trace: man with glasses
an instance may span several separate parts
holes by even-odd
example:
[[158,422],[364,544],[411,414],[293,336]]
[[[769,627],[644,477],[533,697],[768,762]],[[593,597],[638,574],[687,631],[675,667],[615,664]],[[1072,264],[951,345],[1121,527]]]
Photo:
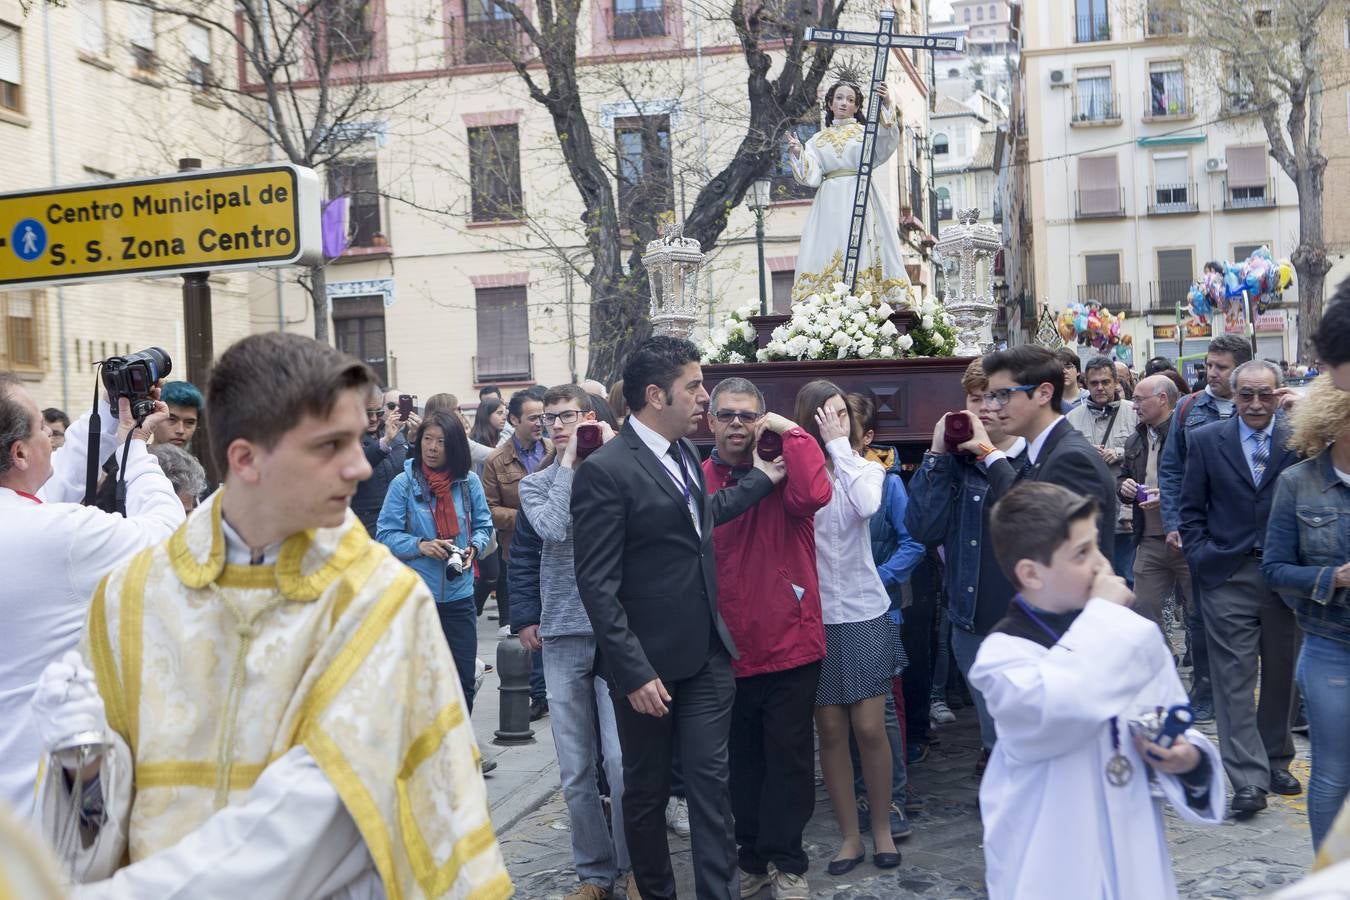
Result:
[[1133,504],[1132,536],[1136,549],[1133,568],[1136,611],[1163,627],[1162,604],[1169,595],[1177,596],[1182,610],[1189,610],[1193,602],[1191,578],[1185,558],[1180,550],[1166,543],[1162,520],[1158,473],[1178,393],[1176,385],[1165,375],[1151,375],[1140,381],[1134,392],[1134,405],[1139,421],[1125,449],[1118,478],[1121,501]]
[[829,502],[833,492],[822,452],[815,439],[795,423],[775,413],[765,413],[762,394],[752,382],[735,376],[719,383],[712,392],[708,415],[716,446],[703,468],[709,494],[736,484],[756,467],[756,440],[769,431],[781,436],[786,477],[764,498],[746,512],[714,529],[719,610],[740,654],[731,664],[736,683],[729,741],[732,809],[734,814],[741,897],[748,897],[768,885],[775,900],[804,900],[810,896],[805,876],[809,862],[801,838],[814,810],[814,716],[817,679],[826,648],[816,566],[814,515]]
[[[631,877],[623,874],[631,867],[624,834],[622,755],[609,685],[595,669],[596,639],[577,587],[574,565],[571,500],[574,471],[583,461],[577,459],[576,429],[597,420],[588,395],[579,385],[565,384],[550,389],[544,394],[542,422],[551,435],[555,452],[552,462],[519,482],[520,510],[542,540],[539,580],[540,616],[539,625],[521,629],[520,642],[529,650],[549,649],[543,656],[546,681],[551,686],[549,714],[564,798],[567,805],[574,862],[579,883],[566,900],[605,900],[616,885],[630,899],[637,896]],[[596,764],[602,752],[610,791],[613,826],[611,837],[598,788]],[[600,425],[602,442],[615,436],[608,425]]]
[[382,396],[373,388],[366,405],[366,430],[362,440],[365,456],[372,469],[371,476],[359,484],[351,501],[351,508],[371,536],[376,534],[376,523],[391,481],[403,470],[408,448],[407,434],[413,432],[421,423],[416,413],[411,413],[407,422],[400,422],[397,415],[398,389],[391,389]]
[[[1130,400],[1118,397],[1122,386],[1116,366],[1109,357],[1099,355],[1089,359],[1084,369],[1088,392],[1088,398],[1066,415],[1068,423],[1087,438],[1098,450],[1111,472],[1113,479],[1118,479],[1126,443],[1134,433],[1138,420],[1134,407]],[[1134,545],[1132,531],[1132,496],[1120,504],[1121,510],[1114,525],[1113,552],[1109,557],[1115,571],[1133,587]]]
[[[1267,585],[1260,570],[1266,527],[1279,473],[1298,460],[1287,448],[1288,428],[1278,412],[1283,375],[1277,364],[1261,360],[1240,364],[1230,375],[1230,390],[1236,401],[1237,417],[1193,430],[1180,500],[1181,547],[1200,586],[1221,755],[1235,792],[1231,806],[1235,813],[1249,815],[1265,808],[1268,791],[1289,795],[1301,793],[1301,784],[1287,769],[1295,751],[1290,728],[1294,710],[1294,667],[1300,641],[1294,614]],[[1259,703],[1255,700],[1259,662]]]
[[[1204,366],[1206,387],[1184,398],[1178,403],[1160,461],[1159,482],[1162,521],[1167,544],[1177,550],[1183,549],[1179,524],[1181,490],[1187,460],[1190,435],[1203,425],[1232,418],[1235,409],[1230,378],[1236,368],[1252,359],[1251,343],[1238,334],[1223,334],[1209,342]],[[1191,694],[1192,707],[1198,722],[1212,721],[1214,717],[1203,603],[1199,602],[1200,588],[1194,585],[1192,594],[1198,599],[1192,604],[1186,623],[1193,667]]]
[[982,401],[992,412],[1004,434],[1022,437],[1027,441],[1026,459],[1016,470],[1004,452],[995,447],[979,417],[971,417],[974,437],[958,448],[974,455],[985,467],[991,483],[990,500],[1000,499],[1020,480],[1042,481],[1057,484],[1073,491],[1099,498],[1098,541],[1103,557],[1112,558],[1117,507],[1115,482],[1100,452],[1058,412],[1066,387],[1063,362],[1052,352],[1039,346],[1025,345],[985,355],[981,363],[989,382]]
[[[484,462],[481,479],[496,530],[504,564],[509,563],[509,548],[514,531],[516,512],[520,508],[519,487],[521,480],[541,467],[552,447],[544,436],[544,404],[529,391],[516,391],[508,404],[508,421],[514,429],[512,437],[493,452]],[[509,632],[509,597],[504,589],[505,581],[498,581],[498,616],[505,633]],[[548,713],[548,700],[532,685],[531,721],[538,720]]]

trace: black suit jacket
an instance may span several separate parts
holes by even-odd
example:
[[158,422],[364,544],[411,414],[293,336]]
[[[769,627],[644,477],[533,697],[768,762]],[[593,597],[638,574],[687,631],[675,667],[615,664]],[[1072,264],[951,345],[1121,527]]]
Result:
[[1279,473],[1298,461],[1294,453],[1285,447],[1289,433],[1283,417],[1276,417],[1269,457],[1260,485],[1254,483],[1242,444],[1239,415],[1226,420],[1210,423],[1195,430],[1187,437],[1187,455],[1180,500],[1180,532],[1189,568],[1203,588],[1215,588],[1229,579],[1256,546],[1262,546]]
[[571,497],[576,582],[595,634],[599,666],[619,691],[627,695],[658,676],[667,683],[691,676],[701,669],[719,642],[735,658],[735,645],[718,611],[713,535],[715,526],[738,516],[772,491],[774,482],[755,469],[734,485],[707,496],[697,450],[682,438],[689,469],[689,488],[702,512],[701,535],[696,531],[683,494],[666,469],[627,422],[617,437],[593,453],[577,470]]
[[[1100,504],[1098,544],[1107,561],[1114,558],[1115,525],[1118,508],[1116,481],[1097,449],[1064,418],[1052,425],[1035,463],[1021,479],[1056,484],[1080,494],[1095,496]],[[1005,457],[993,463],[988,469],[991,499],[998,499],[1005,495],[1019,479],[1017,471]]]

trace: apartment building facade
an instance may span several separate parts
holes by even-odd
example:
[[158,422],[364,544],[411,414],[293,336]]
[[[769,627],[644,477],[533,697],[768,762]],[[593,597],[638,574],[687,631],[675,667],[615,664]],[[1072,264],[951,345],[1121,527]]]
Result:
[[[1136,361],[1157,354],[1177,357],[1176,310],[1207,260],[1242,260],[1255,248],[1267,244],[1278,259],[1291,253],[1298,235],[1295,187],[1268,156],[1266,135],[1239,83],[1196,67],[1179,39],[1188,24],[1151,13],[1146,3],[1117,0],[1055,0],[1020,7],[1022,46],[1013,113],[1009,184],[1012,252],[1019,257],[1009,288],[1028,339],[1041,306],[1056,312],[1072,302],[1096,301],[1126,313]],[[1281,360],[1293,351],[1293,302],[1258,319],[1258,348],[1262,355]],[[1202,352],[1208,333],[1183,334],[1182,353]]]
[[[233,52],[212,29],[111,0],[73,0],[65,5],[34,3],[26,11],[17,0],[0,0],[0,155],[7,163],[0,172],[0,192],[174,173],[181,157],[201,158],[204,169],[240,164],[237,119],[204,90],[209,83],[229,82],[234,70]],[[40,406],[64,408],[74,416],[87,409],[94,393],[94,361],[158,344],[169,352],[175,363],[174,379],[187,376],[180,278],[130,278],[83,285],[0,291],[0,369],[13,369],[25,380]],[[254,330],[248,296],[249,275],[234,272],[212,275],[214,343],[220,348]]]

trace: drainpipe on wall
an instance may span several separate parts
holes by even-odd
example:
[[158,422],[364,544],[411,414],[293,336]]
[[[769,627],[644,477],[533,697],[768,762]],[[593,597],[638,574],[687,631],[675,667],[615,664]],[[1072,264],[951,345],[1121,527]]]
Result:
[[[53,186],[60,181],[56,124],[52,37],[50,19],[50,4],[42,3],[45,57],[45,77],[48,102],[48,112],[50,179]],[[56,289],[57,299],[58,339],[61,383],[62,410],[70,410],[68,367],[63,288],[59,285]]]

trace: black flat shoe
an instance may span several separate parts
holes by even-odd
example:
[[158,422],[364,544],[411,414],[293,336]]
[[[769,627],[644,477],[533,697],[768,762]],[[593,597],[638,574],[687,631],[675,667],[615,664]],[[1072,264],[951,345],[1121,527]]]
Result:
[[1230,803],[1230,808],[1237,816],[1250,816],[1267,807],[1266,792],[1258,787],[1249,785],[1237,789]]
[[1286,770],[1277,770],[1271,771],[1270,783],[1271,791],[1277,794],[1289,796],[1300,794],[1303,789],[1298,779]]
[[865,858],[865,854],[861,854],[855,857],[849,858],[832,860],[827,867],[828,874],[832,876],[839,876],[847,874],[863,862]]
[[883,869],[897,868],[900,864],[902,855],[898,852],[880,852],[874,853],[873,860],[876,867]]

